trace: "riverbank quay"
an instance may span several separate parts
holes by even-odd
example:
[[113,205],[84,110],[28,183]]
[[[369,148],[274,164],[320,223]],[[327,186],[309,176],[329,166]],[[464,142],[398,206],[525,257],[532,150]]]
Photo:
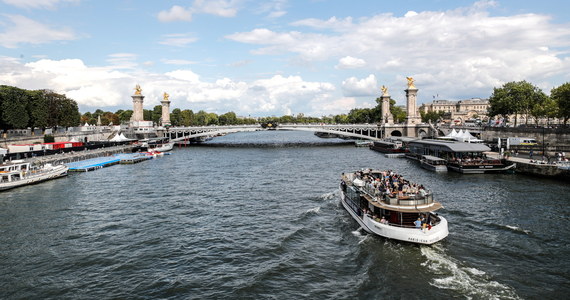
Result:
[[24,161],[32,163],[36,165],[41,165],[49,163],[54,165],[63,164],[68,164],[74,162],[82,161],[95,158],[111,156],[115,154],[124,153],[132,153],[136,146],[130,145],[120,145],[118,146],[108,147],[96,149],[89,149],[81,151],[62,153],[44,156],[40,156],[28,158],[23,159]]
[[[562,167],[564,165],[556,163],[552,163],[548,164],[547,162],[523,157],[508,157],[507,160],[516,163],[515,173],[541,177],[562,179],[565,180],[570,180],[570,170]],[[487,152],[486,154],[489,156],[499,158],[500,154],[496,152]]]

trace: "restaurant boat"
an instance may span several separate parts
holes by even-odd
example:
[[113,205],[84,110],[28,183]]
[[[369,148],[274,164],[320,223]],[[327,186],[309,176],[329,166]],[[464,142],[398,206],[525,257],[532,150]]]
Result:
[[421,161],[422,156],[428,155],[445,159],[448,170],[468,174],[499,173],[510,172],[514,171],[516,164],[505,159],[497,159],[488,157],[485,153],[492,149],[483,144],[436,140],[424,139],[426,140],[416,140],[409,143],[410,152],[405,157]]
[[68,167],[64,165],[56,165],[46,164],[40,167],[34,167],[28,162],[19,161],[10,164],[0,165],[0,191],[45,181],[61,177],[66,176],[68,171]]
[[420,185],[409,182],[402,177],[390,171],[367,170],[350,173],[343,173],[340,184],[340,196],[342,205],[366,232],[387,238],[402,241],[421,244],[433,244],[445,238],[449,234],[447,220],[435,212],[443,207],[439,202],[434,201],[432,192]]

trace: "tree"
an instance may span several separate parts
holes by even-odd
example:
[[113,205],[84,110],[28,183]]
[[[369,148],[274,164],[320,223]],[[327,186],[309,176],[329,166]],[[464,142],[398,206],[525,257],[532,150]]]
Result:
[[195,115],[193,111],[188,109],[184,109],[186,110],[181,111],[181,123],[180,125],[184,126],[188,126],[197,125],[195,121]]
[[425,111],[420,111],[421,118],[422,122],[427,123],[430,121],[435,123],[436,122],[441,119],[442,119],[445,114],[445,112],[443,111],[432,111],[425,113],[423,112]]
[[515,127],[517,124],[518,115],[523,114],[527,116],[526,121],[528,124],[528,116],[532,116],[532,112],[537,110],[535,107],[542,104],[545,100],[546,96],[539,88],[525,81],[518,82],[509,82],[505,84],[500,88],[494,88],[493,93],[489,99],[489,116],[491,117],[499,115],[506,116],[513,114],[515,115]]
[[133,111],[131,110],[118,110],[118,111],[114,113],[117,115],[120,123],[124,123],[129,122],[133,113]]
[[172,126],[180,126],[183,124],[181,123],[182,119],[181,110],[178,108],[174,108],[170,114],[170,119]]
[[558,87],[551,90],[551,97],[556,104],[557,108],[557,113],[558,117],[562,118],[565,125],[570,118],[570,83],[568,82]]
[[[407,115],[406,111],[401,107],[393,105],[390,109],[394,119],[395,124],[396,123],[400,123],[404,121],[406,119]],[[395,100],[394,103],[395,105]]]
[[28,105],[29,121],[29,126],[33,128],[40,128],[45,129],[48,125],[48,117],[47,102],[41,91],[28,91],[29,101]]
[[220,115],[218,119],[220,125],[232,125],[237,124],[237,117],[235,113],[233,112],[227,112],[227,113]]
[[73,100],[68,98],[63,95],[60,101],[58,115],[59,115],[58,122],[59,126],[69,127],[78,126],[80,123],[80,117],[81,117],[79,112],[77,103]]
[[0,86],[0,123],[3,129],[25,128],[28,127],[29,116],[27,108],[29,100],[26,91],[15,87],[7,86]]

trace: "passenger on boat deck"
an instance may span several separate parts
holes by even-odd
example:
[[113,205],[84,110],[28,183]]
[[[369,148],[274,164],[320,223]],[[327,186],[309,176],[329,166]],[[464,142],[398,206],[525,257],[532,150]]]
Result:
[[388,222],[383,215],[382,218],[380,221],[380,223],[384,224],[388,224]]
[[414,222],[414,223],[416,227],[416,228],[421,229],[422,223],[421,219],[418,217],[419,218],[415,221]]

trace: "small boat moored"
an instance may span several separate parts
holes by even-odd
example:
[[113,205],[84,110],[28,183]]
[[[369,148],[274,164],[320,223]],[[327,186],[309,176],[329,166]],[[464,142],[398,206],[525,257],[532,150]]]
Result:
[[420,160],[420,164],[422,168],[432,171],[437,172],[447,172],[447,165],[446,167],[447,162],[446,160],[441,158],[429,155],[423,155]]
[[433,244],[445,238],[449,234],[447,220],[434,212],[443,207],[440,203],[433,200],[433,193],[422,186],[408,181],[391,171],[364,170],[351,173],[343,173],[340,184],[340,195],[342,205],[366,232],[374,234],[391,239],[420,244]]
[[33,184],[61,177],[66,176],[68,171],[68,167],[64,165],[56,165],[46,164],[40,167],[34,167],[28,162],[18,161],[10,164],[0,165],[0,191],[18,187],[26,185]]

